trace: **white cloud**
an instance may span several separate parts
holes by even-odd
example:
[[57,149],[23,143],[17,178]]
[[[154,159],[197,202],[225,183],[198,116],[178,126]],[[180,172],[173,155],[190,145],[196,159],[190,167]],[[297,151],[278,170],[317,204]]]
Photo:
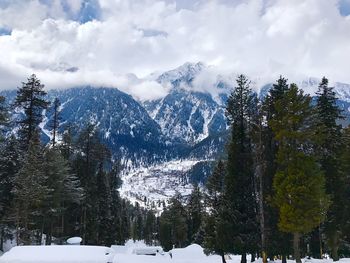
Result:
[[[350,18],[341,16],[338,9],[338,0],[260,0],[236,1],[232,4],[225,0],[197,1],[191,5],[183,2],[150,0],[129,1],[119,0],[100,0],[101,20],[82,24],[69,20],[59,0],[55,0],[51,6],[44,5],[39,1],[24,1],[16,0],[0,10],[0,27],[13,29],[12,34],[8,36],[0,36],[0,89],[18,86],[30,73],[36,73],[49,88],[88,84],[118,87],[141,99],[163,96],[166,89],[151,81],[140,80],[135,85],[126,74],[131,72],[142,78],[154,71],[167,70],[178,66],[187,61],[202,61],[209,65],[216,65],[216,71],[244,73],[263,82],[274,80],[281,74],[293,81],[305,77],[312,76],[319,77],[325,75],[335,81],[350,82],[348,71],[350,67]],[[196,82],[199,89],[209,89],[207,83],[212,81],[209,71],[208,76],[201,76]],[[65,0],[71,12],[78,12],[82,2]],[[163,32],[160,34],[148,34],[144,32]],[[69,69],[74,72],[68,72],[64,69]]]

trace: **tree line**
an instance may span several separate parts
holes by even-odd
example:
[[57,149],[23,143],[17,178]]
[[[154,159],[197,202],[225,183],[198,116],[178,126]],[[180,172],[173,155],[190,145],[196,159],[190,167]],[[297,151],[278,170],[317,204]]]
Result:
[[350,128],[342,127],[339,123],[343,116],[336,103],[337,99],[333,88],[328,86],[328,80],[323,78],[314,99],[295,84],[288,84],[287,79],[280,77],[265,97],[259,99],[250,87],[250,82],[246,76],[241,75],[236,80],[237,84],[227,102],[226,115],[231,128],[231,138],[227,148],[227,156],[218,162],[212,174],[208,179],[203,195],[195,189],[186,205],[182,205],[179,197],[172,199],[169,206],[160,217],[160,243],[169,250],[172,245],[183,246],[195,242],[204,246],[206,252],[221,255],[224,263],[226,254],[242,254],[241,263],[247,263],[247,254],[251,254],[253,262],[256,256],[262,257],[264,263],[280,255],[284,263],[290,254],[300,263],[302,255],[319,258],[327,252],[335,261],[339,260],[339,255],[350,255],[347,245],[350,241],[349,231],[350,161]]
[[[121,184],[119,173],[122,168],[117,160],[113,160],[109,149],[100,142],[98,127],[89,123],[78,134],[71,125],[60,131],[60,103],[57,98],[51,106],[45,99],[46,94],[40,81],[33,75],[19,89],[11,110],[16,116],[14,122],[19,128],[11,136],[11,122],[4,98],[0,96],[0,125],[2,129],[0,163],[0,225],[1,249],[3,240],[15,235],[19,244],[41,243],[45,233],[47,244],[60,242],[70,236],[79,235],[85,244],[103,245],[122,244],[128,239],[145,240],[147,244],[160,243],[166,250],[194,243],[202,244],[206,253],[221,255],[223,263],[227,254],[242,254],[241,263],[247,263],[247,253],[252,255],[252,262],[257,257],[262,257],[264,262],[279,255],[284,263],[290,254],[300,263],[301,257],[307,255],[319,258],[327,252],[336,262],[340,255],[350,255],[346,245],[349,241],[349,224],[350,128],[341,126],[342,113],[337,104],[336,94],[326,78],[322,79],[315,97],[306,94],[295,84],[288,84],[287,80],[281,76],[262,99],[251,88],[249,79],[243,75],[238,76],[235,88],[230,95],[227,103],[226,114],[231,134],[225,157],[219,160],[204,187],[194,186],[192,194],[186,198],[178,194],[174,196],[158,218],[153,211],[141,208],[139,204],[132,205],[120,197],[118,190]],[[52,110],[50,143],[43,145],[40,139],[40,126],[43,110]]]
[[[36,76],[32,75],[17,91],[17,95],[12,105],[7,105],[4,97],[0,96],[0,125],[1,129],[0,144],[0,250],[2,250],[4,242],[9,239],[15,239],[18,245],[25,244],[49,244],[53,243],[60,244],[64,243],[66,239],[72,236],[82,236],[84,244],[107,245],[122,244],[131,237],[137,239],[142,238],[147,239],[150,244],[156,238],[155,233],[156,220],[154,214],[121,198],[118,191],[122,181],[119,176],[121,168],[119,161],[112,159],[110,151],[100,140],[98,128],[93,124],[89,123],[78,133],[71,124],[60,130],[61,125],[59,100],[55,99],[51,105],[46,99],[46,94],[44,86]],[[49,124],[51,132],[50,142],[45,145],[41,141],[40,124],[42,123],[44,110],[51,111],[52,118]]]

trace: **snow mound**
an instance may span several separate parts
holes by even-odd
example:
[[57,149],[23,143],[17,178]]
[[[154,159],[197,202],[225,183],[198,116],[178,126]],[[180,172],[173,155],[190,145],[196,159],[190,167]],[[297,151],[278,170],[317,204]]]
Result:
[[67,242],[68,244],[73,245],[78,245],[82,242],[82,238],[80,237],[72,237],[68,239]]
[[171,252],[173,256],[174,259],[179,258],[185,259],[186,258],[197,258],[195,259],[207,258],[207,257],[204,253],[203,249],[200,245],[196,244],[191,244],[193,245],[190,245],[185,248],[179,249],[181,248],[176,248],[171,250]]

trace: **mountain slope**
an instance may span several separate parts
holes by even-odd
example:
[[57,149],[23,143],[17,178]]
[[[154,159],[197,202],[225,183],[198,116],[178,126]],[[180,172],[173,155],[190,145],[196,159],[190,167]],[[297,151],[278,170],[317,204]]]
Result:
[[[150,205],[158,200],[167,200],[176,188],[184,194],[188,194],[191,187],[190,182],[204,182],[206,177],[210,173],[214,160],[225,156],[225,146],[229,137],[229,132],[225,112],[226,100],[234,85],[234,78],[219,75],[215,76],[213,83],[204,89],[199,86],[198,78],[206,74],[207,67],[202,63],[193,64],[187,63],[179,68],[152,77],[160,84],[169,87],[167,95],[160,99],[149,101],[138,101],[129,95],[115,88],[97,87],[79,87],[62,90],[48,90],[48,98],[52,101],[57,97],[61,102],[61,120],[60,133],[69,125],[75,126],[77,133],[89,122],[95,123],[100,132],[101,139],[111,150],[115,158],[121,159],[125,169],[123,173],[124,183],[122,190],[122,194],[130,199],[139,201],[148,200],[144,205]],[[350,123],[350,85],[341,83],[335,83],[335,90],[339,98],[338,104],[343,110],[345,116],[344,125]],[[40,126],[42,130],[42,137],[46,142],[51,137],[49,124],[52,117],[50,111],[46,111],[44,119]],[[319,80],[311,78],[297,84],[307,92],[314,92],[317,88]],[[16,90],[0,92],[12,102],[16,95]],[[263,98],[267,93],[272,84],[268,84],[261,88],[259,96]]]

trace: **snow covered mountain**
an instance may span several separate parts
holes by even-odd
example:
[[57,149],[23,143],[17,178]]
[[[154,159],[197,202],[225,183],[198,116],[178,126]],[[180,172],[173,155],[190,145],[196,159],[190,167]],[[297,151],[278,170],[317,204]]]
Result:
[[198,91],[193,82],[206,66],[202,63],[193,64],[187,63],[177,69],[166,72],[160,75],[157,80],[160,84],[172,87],[169,92],[164,98],[152,101],[145,101],[143,104],[149,114],[160,126],[163,134],[171,138],[177,142],[194,145],[211,135],[217,134],[227,130],[227,125],[224,113],[224,106],[231,87],[220,82],[221,86],[212,88],[221,90],[221,99],[217,99],[207,92]]
[[[99,128],[101,138],[108,146],[116,158],[120,158],[126,169],[123,173],[124,183],[121,194],[131,200],[140,202],[147,206],[153,205],[159,200],[166,200],[177,190],[187,195],[191,188],[190,182],[203,182],[210,172],[215,159],[225,154],[225,146],[229,133],[225,113],[225,106],[228,96],[234,85],[234,76],[223,76],[218,74],[207,81],[208,67],[201,63],[186,63],[178,68],[151,77],[161,85],[168,87],[168,92],[163,98],[145,101],[138,101],[131,96],[115,88],[101,87],[78,87],[62,90],[51,90],[47,93],[49,99],[59,98],[61,102],[61,132],[68,125],[74,125],[77,131],[81,130],[87,123],[92,122]],[[343,109],[346,116],[344,124],[350,123],[350,85],[341,83],[335,83],[335,90],[339,98],[338,104]],[[51,118],[51,112],[46,111],[44,120],[41,124],[43,139],[47,141],[51,135],[48,124]],[[317,90],[319,80],[311,78],[298,84],[308,93]],[[16,91],[2,91],[11,103],[16,95]],[[260,89],[260,96],[266,95],[272,84],[268,84]]]

